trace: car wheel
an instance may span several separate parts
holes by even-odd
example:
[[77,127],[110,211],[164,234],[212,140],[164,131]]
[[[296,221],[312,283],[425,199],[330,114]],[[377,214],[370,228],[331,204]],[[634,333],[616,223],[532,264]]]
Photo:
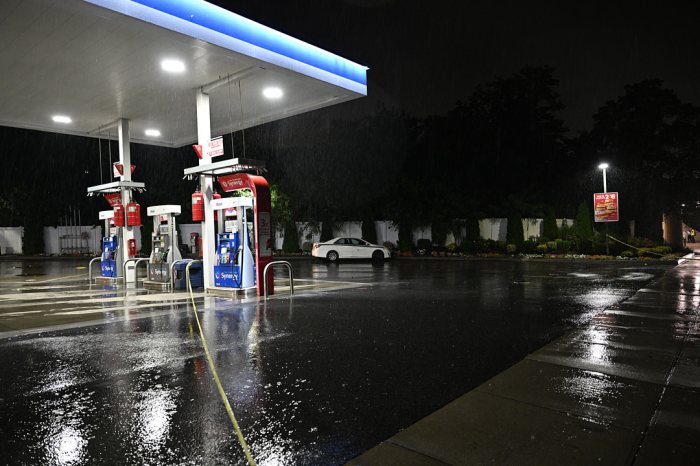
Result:
[[372,259],[375,260],[383,260],[384,258],[384,254],[382,251],[376,250],[375,250],[372,255]]
[[335,251],[329,251],[327,254],[326,258],[331,262],[334,262],[338,260],[339,258],[339,256],[337,252]]

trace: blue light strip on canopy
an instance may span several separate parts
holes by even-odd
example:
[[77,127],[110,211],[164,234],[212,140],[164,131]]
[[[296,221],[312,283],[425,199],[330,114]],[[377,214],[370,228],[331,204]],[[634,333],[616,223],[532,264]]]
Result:
[[299,40],[202,0],[84,0],[90,3],[229,49],[288,69],[308,75],[362,94],[366,95],[366,67]]

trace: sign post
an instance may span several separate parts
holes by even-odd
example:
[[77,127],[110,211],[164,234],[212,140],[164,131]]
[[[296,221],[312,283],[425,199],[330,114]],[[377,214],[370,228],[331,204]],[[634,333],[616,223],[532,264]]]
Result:
[[609,249],[609,245],[608,222],[619,222],[619,196],[618,192],[607,192],[605,180],[605,175],[604,178],[604,193],[594,193],[594,218],[595,222],[605,222],[606,255],[610,254]]

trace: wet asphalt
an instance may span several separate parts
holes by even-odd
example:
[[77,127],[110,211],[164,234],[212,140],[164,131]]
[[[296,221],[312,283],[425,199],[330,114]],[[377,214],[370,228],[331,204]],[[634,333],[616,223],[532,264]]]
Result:
[[[303,290],[293,300],[281,295],[267,302],[238,303],[220,298],[199,298],[197,306],[221,380],[258,465],[337,465],[347,461],[494,376],[556,338],[587,322],[605,309],[627,298],[670,268],[671,264],[628,262],[483,260],[395,260],[384,264],[356,263],[328,264],[299,259],[293,262],[296,278],[356,284],[351,288],[328,291]],[[210,375],[189,304],[174,304],[150,316],[146,307],[133,318],[0,340],[0,456],[6,464],[246,464]],[[52,261],[40,264],[0,262],[2,280],[28,273],[73,275],[81,263]],[[0,312],[10,312],[12,301]],[[0,284],[2,294],[11,289]]]

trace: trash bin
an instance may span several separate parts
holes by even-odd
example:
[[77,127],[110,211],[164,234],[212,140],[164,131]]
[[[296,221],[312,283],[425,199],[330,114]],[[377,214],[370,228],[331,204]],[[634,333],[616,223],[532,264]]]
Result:
[[[174,263],[174,288],[178,290],[187,290],[187,283],[186,270],[187,264],[191,262],[187,260],[181,260]],[[190,279],[192,288],[203,288],[203,271],[201,263],[195,263],[190,266]]]

